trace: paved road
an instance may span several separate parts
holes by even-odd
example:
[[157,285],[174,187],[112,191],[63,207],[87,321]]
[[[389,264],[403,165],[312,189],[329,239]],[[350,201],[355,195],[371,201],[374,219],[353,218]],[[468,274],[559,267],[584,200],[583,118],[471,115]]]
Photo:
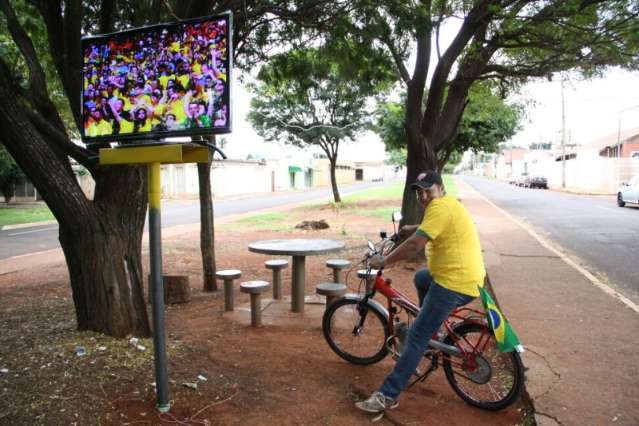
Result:
[[635,302],[639,301],[639,208],[635,207],[618,208],[614,196],[589,196],[570,194],[557,191],[521,188],[490,179],[468,176],[462,178],[493,202],[518,219],[522,219],[529,224],[541,235],[559,245],[571,255],[580,259],[586,268]]
[[[308,191],[292,192],[285,192],[237,199],[223,200],[214,200],[214,213],[216,218],[229,215],[261,210],[287,204],[326,199],[332,200],[332,192],[330,188],[323,188]],[[58,226],[55,224],[10,230],[0,231],[0,259],[27,254],[59,247],[58,234]],[[183,224],[196,223],[200,222],[199,204],[197,200],[163,201],[162,210],[162,227],[168,227]],[[365,182],[340,188],[340,194],[343,195],[361,190],[370,187],[388,185],[390,182]]]

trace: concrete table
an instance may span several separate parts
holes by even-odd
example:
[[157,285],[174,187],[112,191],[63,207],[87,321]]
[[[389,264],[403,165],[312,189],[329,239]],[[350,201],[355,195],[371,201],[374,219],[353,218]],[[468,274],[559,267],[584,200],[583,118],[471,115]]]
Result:
[[327,254],[335,252],[344,248],[344,243],[332,240],[312,239],[289,239],[287,240],[273,240],[261,241],[253,243],[248,246],[249,251],[256,253],[273,255],[288,256],[292,256],[293,260],[292,271],[292,312],[304,312],[305,280],[305,260],[306,256]]

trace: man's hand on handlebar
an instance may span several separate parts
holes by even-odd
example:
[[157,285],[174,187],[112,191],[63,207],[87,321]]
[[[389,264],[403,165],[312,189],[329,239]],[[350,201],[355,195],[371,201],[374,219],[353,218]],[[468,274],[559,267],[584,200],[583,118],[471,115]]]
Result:
[[384,258],[381,254],[377,254],[372,257],[371,257],[369,261],[369,265],[374,269],[380,269],[384,267]]

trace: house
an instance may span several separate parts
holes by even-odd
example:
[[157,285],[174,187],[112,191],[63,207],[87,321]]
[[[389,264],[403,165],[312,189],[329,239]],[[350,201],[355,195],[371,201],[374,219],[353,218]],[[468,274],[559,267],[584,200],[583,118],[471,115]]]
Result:
[[598,141],[599,155],[611,158],[635,158],[639,159],[639,128],[632,129],[622,132],[620,131],[615,134],[610,135]]
[[[312,173],[312,187],[318,187],[327,186],[331,185],[330,162],[327,158],[319,157],[313,159],[311,163]],[[350,162],[342,161],[337,161],[335,172],[337,184],[347,184],[354,183],[356,175],[354,164]]]
[[624,131],[612,133],[589,143],[573,148],[566,152],[565,156],[561,154],[556,155],[548,177],[549,186],[561,187],[563,179],[563,169],[565,166],[565,186],[571,188],[587,192],[607,194],[614,194],[622,182],[626,182],[633,176],[639,174],[639,156],[634,152],[639,151],[639,129],[632,129]]
[[528,172],[527,164],[524,156],[527,154],[528,150],[524,148],[505,148],[501,152],[497,157],[494,167],[494,175],[497,179],[508,180],[515,178],[523,174]]

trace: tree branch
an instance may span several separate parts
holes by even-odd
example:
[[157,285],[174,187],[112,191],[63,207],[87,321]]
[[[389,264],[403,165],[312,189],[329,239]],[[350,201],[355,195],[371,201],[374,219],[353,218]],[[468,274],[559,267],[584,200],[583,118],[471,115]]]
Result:
[[109,33],[113,31],[113,20],[115,9],[115,0],[102,0],[100,15],[99,31],[103,34],[105,33]]
[[50,51],[55,52],[52,56],[70,106],[76,126],[80,129],[83,125],[81,116],[80,101],[82,82],[81,73],[82,69],[81,65],[80,44],[82,9],[81,3],[77,0],[70,0],[65,2],[64,14],[60,0],[40,0],[38,6],[41,14],[46,24]]
[[34,125],[42,134],[47,136],[47,140],[53,142],[65,153],[70,156],[89,170],[93,175],[96,170],[96,156],[86,149],[70,141],[68,137],[53,126],[43,117],[38,112],[26,109],[26,115]]
[[397,68],[398,73],[400,77],[405,84],[409,84],[410,80],[410,75],[399,52],[393,42],[385,35],[379,38],[388,48],[393,58]]
[[30,98],[33,103],[35,108],[57,120],[56,124],[62,128],[63,126],[56,109],[48,96],[48,92],[45,73],[40,63],[31,39],[20,24],[8,0],[0,0],[0,7],[5,15],[11,36],[25,59],[29,70],[29,89]]
[[465,47],[475,34],[478,29],[489,21],[489,17],[495,13],[490,11],[489,6],[495,3],[493,0],[483,0],[475,4],[466,17],[459,31],[437,65],[430,85],[430,89],[422,126],[422,131],[427,138],[432,137],[431,133],[432,129],[436,128],[440,117],[440,110],[444,96],[447,78],[453,65]]

